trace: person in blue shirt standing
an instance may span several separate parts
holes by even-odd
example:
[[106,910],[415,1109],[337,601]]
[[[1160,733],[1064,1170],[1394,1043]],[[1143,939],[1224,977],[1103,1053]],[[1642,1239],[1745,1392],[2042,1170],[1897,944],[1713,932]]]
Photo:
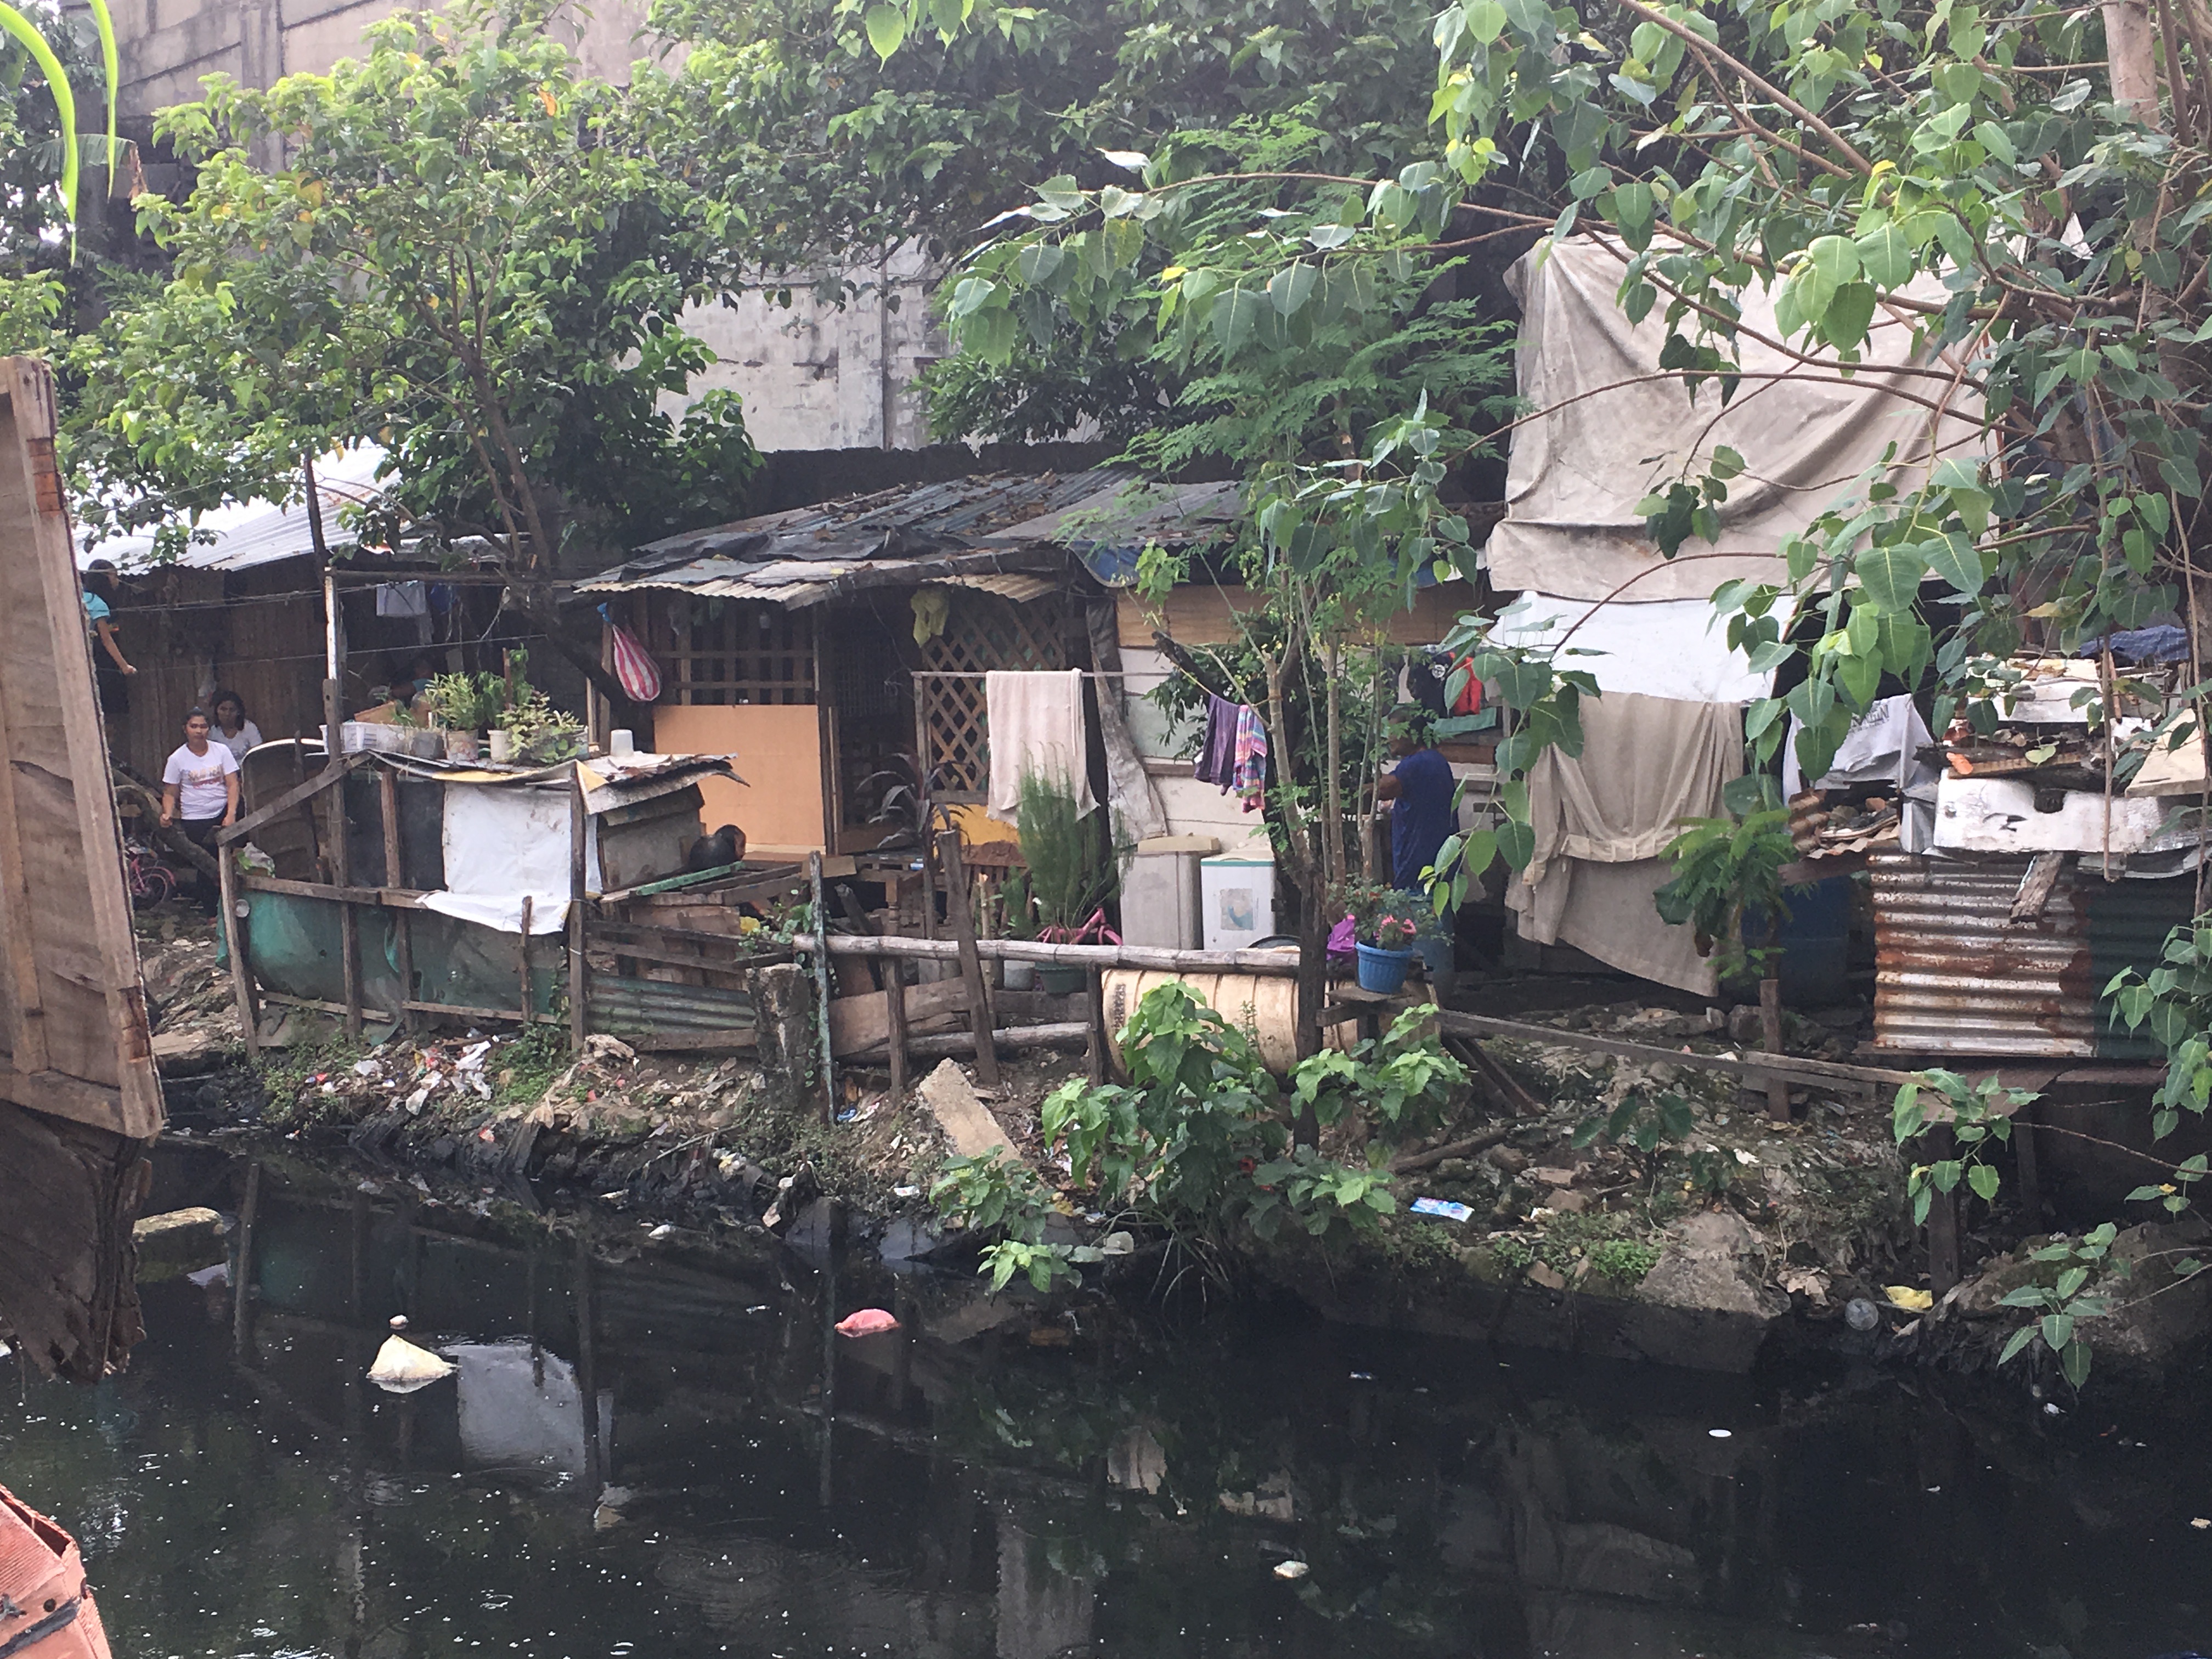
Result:
[[[1448,762],[1435,747],[1429,731],[1431,714],[1417,704],[1401,704],[1389,715],[1389,750],[1399,759],[1395,768],[1378,780],[1377,798],[1391,803],[1392,884],[1417,895],[1425,908],[1430,903],[1422,877],[1454,829],[1455,781]],[[1449,937],[1425,936],[1415,941],[1432,982],[1442,983],[1454,970],[1453,942]]]

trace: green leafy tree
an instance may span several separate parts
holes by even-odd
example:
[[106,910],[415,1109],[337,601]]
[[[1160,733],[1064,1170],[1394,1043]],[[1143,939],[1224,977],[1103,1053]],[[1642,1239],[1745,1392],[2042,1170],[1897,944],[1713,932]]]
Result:
[[[422,532],[490,541],[524,595],[572,549],[617,549],[679,526],[737,515],[756,458],[733,397],[712,394],[677,423],[658,408],[712,360],[681,323],[685,307],[711,295],[712,233],[699,198],[666,162],[659,118],[620,89],[583,75],[532,0],[470,0],[442,15],[397,17],[371,27],[364,57],[259,91],[210,76],[204,99],[164,112],[158,131],[198,170],[195,189],[181,204],[142,198],[143,222],[173,263],[174,276],[143,306],[118,316],[81,362],[89,386],[77,459],[111,486],[141,487],[146,514],[289,489],[301,457],[344,440],[376,439],[393,455],[388,508]],[[248,155],[265,138],[281,143],[282,167],[258,169]]]

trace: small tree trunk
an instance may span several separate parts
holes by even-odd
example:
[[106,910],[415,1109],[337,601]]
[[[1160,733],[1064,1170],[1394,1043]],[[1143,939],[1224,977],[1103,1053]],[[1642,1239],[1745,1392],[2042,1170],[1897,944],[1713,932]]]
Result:
[[[1327,994],[1327,944],[1330,924],[1327,911],[1325,884],[1316,879],[1300,883],[1299,959],[1296,1004],[1296,1053],[1301,1060],[1318,1052],[1322,1043],[1319,1021]],[[1319,875],[1318,860],[1310,856],[1306,862],[1310,873]],[[1308,1125],[1299,1125],[1300,1139],[1310,1145]]]
[[2112,102],[2128,109],[2149,127],[2161,126],[2154,32],[2148,7],[2142,0],[2102,0],[2101,7],[2106,42],[2109,82]]
[[1345,810],[1342,787],[1342,756],[1340,719],[1340,698],[1339,681],[1341,660],[1338,641],[1332,639],[1327,648],[1326,747],[1328,772],[1324,797],[1326,816],[1323,826],[1323,845],[1328,883],[1340,887],[1346,875],[1344,836]]

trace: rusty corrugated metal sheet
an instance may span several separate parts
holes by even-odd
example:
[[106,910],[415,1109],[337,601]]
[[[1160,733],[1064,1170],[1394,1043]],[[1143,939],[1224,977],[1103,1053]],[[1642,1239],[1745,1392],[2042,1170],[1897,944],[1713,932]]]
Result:
[[2054,888],[2040,917],[2013,925],[2008,914],[2029,860],[2024,856],[1935,859],[1891,852],[1870,860],[1876,936],[1875,1050],[1916,1054],[2050,1058],[2149,1058],[2158,1054],[2154,1044],[2112,1026],[2100,993],[2121,966],[2153,966],[2168,928],[2189,916],[2194,880],[2106,882],[2069,867]]
[[592,1030],[620,1035],[750,1030],[756,1022],[750,994],[721,988],[679,984],[594,973],[587,980]]

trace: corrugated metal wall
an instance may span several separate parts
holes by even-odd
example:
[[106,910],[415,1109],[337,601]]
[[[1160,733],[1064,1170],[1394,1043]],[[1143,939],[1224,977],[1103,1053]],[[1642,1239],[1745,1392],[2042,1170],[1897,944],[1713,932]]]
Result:
[[2191,919],[2195,878],[2108,882],[2069,866],[2039,918],[2014,925],[2008,914],[2029,861],[2025,856],[1937,859],[1890,853],[1875,855],[1871,866],[1876,935],[1875,1048],[1901,1054],[1994,1057],[2147,1059],[2159,1056],[2155,1043],[2113,1026],[2101,989],[2123,966],[2154,966],[2167,931]]

